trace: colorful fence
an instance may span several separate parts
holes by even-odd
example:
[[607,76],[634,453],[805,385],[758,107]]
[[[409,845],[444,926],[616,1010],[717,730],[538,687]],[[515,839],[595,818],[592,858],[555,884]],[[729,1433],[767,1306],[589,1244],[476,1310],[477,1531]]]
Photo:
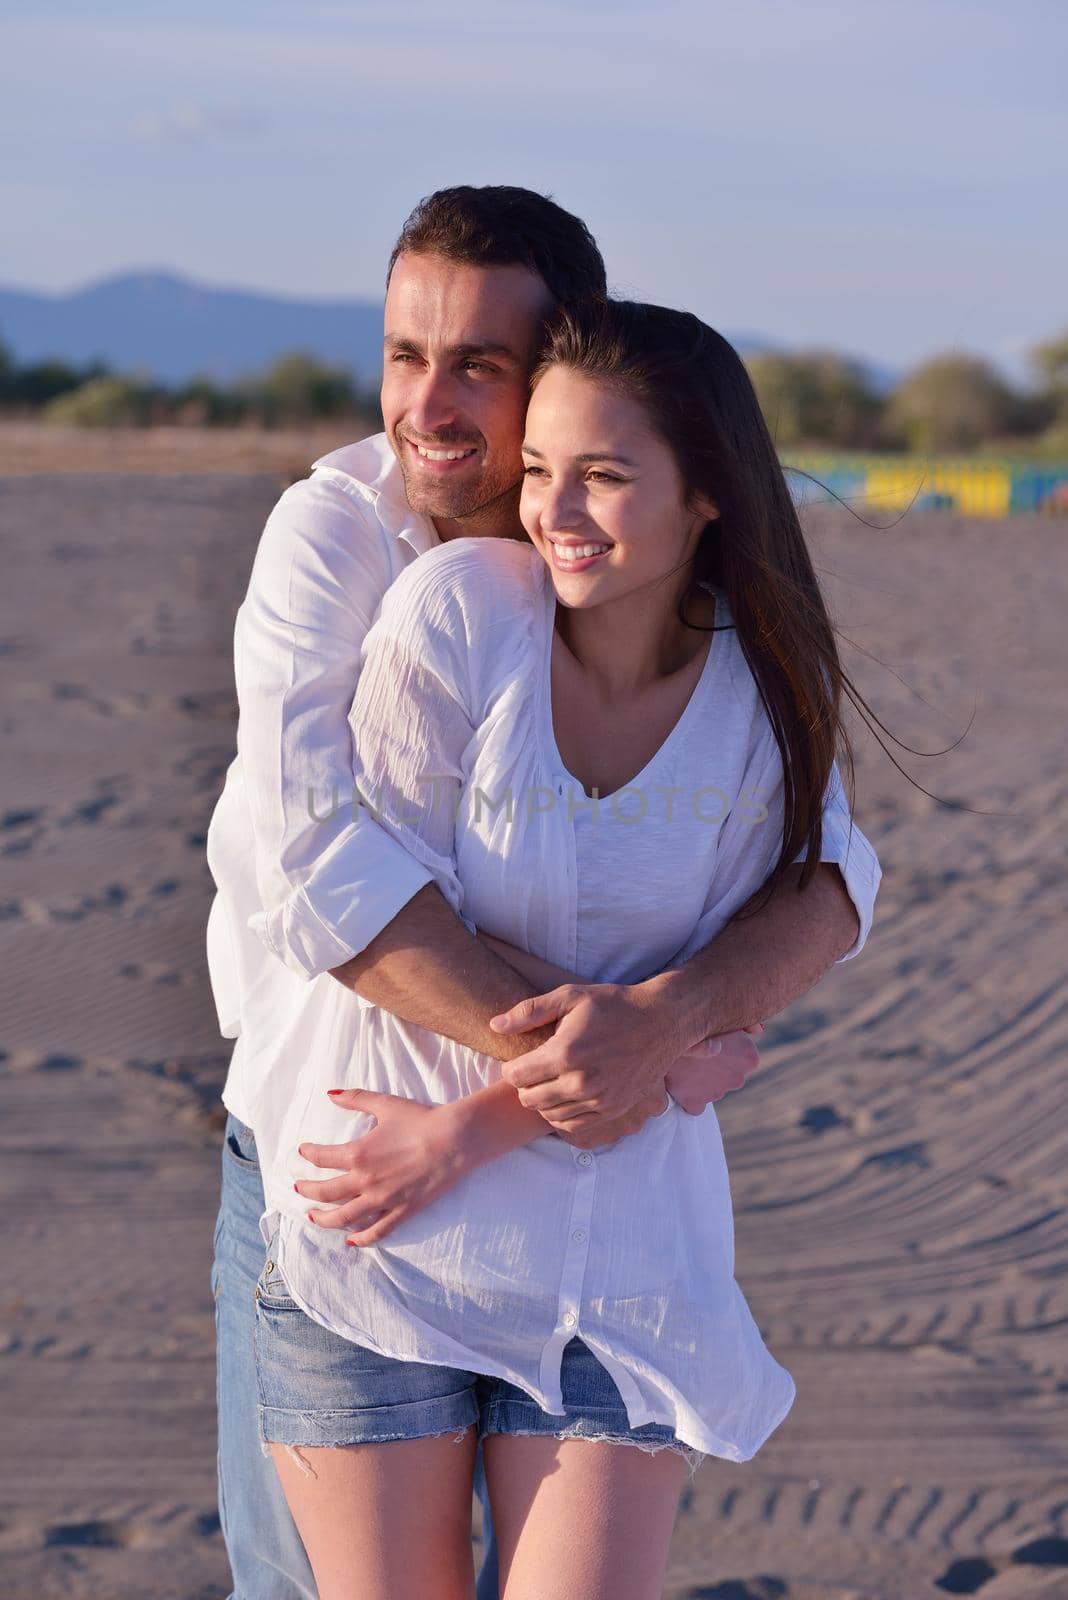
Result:
[[800,504],[826,503],[837,497],[849,504],[863,503],[874,509],[891,511],[949,509],[965,515],[999,517],[1030,511],[1068,514],[1068,465],[965,458],[928,458],[904,456],[839,456],[791,453],[783,462],[796,502]]

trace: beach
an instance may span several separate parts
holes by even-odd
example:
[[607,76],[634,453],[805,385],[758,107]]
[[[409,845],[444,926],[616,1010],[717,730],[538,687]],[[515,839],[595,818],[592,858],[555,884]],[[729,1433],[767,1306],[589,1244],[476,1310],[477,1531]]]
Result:
[[[858,729],[856,815],[885,872],[869,945],[767,1025],[757,1075],[719,1105],[736,1213],[736,1273],[770,1348],[798,1382],[794,1409],[751,1463],[707,1460],[682,1496],[665,1593],[669,1600],[914,1600],[968,1592],[990,1599],[1068,1596],[1068,1138],[1064,1113],[1068,995],[1063,979],[1068,783],[1063,754],[1068,695],[1068,523],[1039,517],[997,520],[810,507],[805,522],[854,681],[888,729],[929,758],[888,746],[925,795]],[[7,1443],[0,1469],[0,1593],[4,1600],[220,1600],[230,1591],[215,1501],[213,1311],[209,1276],[229,1043],[219,1037],[205,969],[204,929],[213,886],[205,863],[205,831],[235,745],[232,627],[262,523],[286,480],[307,467],[307,442],[209,471],[160,451],[161,471],[129,472],[127,456],[80,462],[13,448],[0,461],[2,711],[6,753],[0,797],[2,1013],[0,1029],[0,1133],[7,1264],[0,1296],[0,1377]]]

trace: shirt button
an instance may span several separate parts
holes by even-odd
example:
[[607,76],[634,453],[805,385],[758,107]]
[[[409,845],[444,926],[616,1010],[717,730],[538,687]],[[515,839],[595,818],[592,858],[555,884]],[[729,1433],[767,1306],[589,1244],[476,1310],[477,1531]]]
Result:
[[564,1316],[562,1320],[566,1327],[571,1327],[575,1326],[577,1319],[575,1313],[569,1311]]
[[586,1235],[583,1229],[575,1229],[572,1234],[572,1239],[577,1242],[580,1242],[584,1240]]
[[577,1160],[579,1165],[588,1166],[592,1161],[592,1155],[588,1152],[585,1151],[578,1154]]

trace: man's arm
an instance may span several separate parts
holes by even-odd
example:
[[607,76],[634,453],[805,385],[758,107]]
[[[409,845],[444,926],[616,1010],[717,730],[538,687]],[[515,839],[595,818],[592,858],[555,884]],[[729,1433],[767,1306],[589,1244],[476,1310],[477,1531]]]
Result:
[[[744,1028],[772,1016],[808,990],[856,943],[861,920],[837,864],[821,861],[810,885],[798,892],[799,866],[793,866],[762,908],[751,915],[737,917],[689,961],[649,977],[640,986],[651,1001],[671,1009],[688,1048],[699,1039]],[[497,954],[483,938],[471,935],[432,884],[419,891],[365,950],[331,972],[338,982],[399,1017],[502,1061],[513,1061],[553,1035],[552,1023],[518,1033],[490,1029],[490,1018],[523,1009],[521,1002],[538,994],[533,985]]]
[[[875,852],[852,818],[835,765],[829,780],[823,814],[821,860],[804,891],[798,887],[803,851],[768,896],[761,883],[773,863],[760,861],[768,843],[752,830],[739,849],[749,851],[747,893],[725,884],[670,969],[639,984],[591,990],[569,985],[521,1004],[491,1025],[509,1033],[557,1022],[554,1038],[517,1061],[505,1063],[502,1074],[518,1088],[524,1104],[545,1114],[570,1099],[592,1110],[615,1114],[660,1071],[668,1054],[676,1058],[703,1037],[728,1032],[769,1017],[813,986],[830,966],[859,954],[871,928],[881,872]],[[757,894],[765,900],[759,909],[741,916]],[[614,1049],[601,1046],[606,1035]]]
[[650,996],[676,1014],[686,1035],[706,1036],[733,1031],[770,1018],[813,987],[857,942],[863,923],[836,863],[821,861],[805,890],[797,890],[801,867],[792,865],[762,908],[749,916],[738,915],[707,945],[681,966],[650,978],[645,985]]
[[345,987],[397,1016],[499,1060],[513,1060],[552,1034],[550,1025],[522,1038],[501,1036],[489,1027],[490,1018],[538,992],[534,986],[465,926],[433,883],[417,891],[386,927],[362,950],[330,973]]
[[[741,1029],[766,1019],[808,990],[855,943],[861,920],[836,864],[821,862],[811,883],[798,893],[799,866],[792,868],[761,909],[727,927],[689,961],[632,986],[593,986],[596,1030],[609,1050],[627,1050],[636,1014],[678,1039],[673,1060],[702,1038]],[[540,999],[531,984],[464,927],[432,885],[416,894],[393,921],[365,950],[332,973],[335,978],[376,1005],[504,1062],[513,1062],[554,1036],[556,1022],[529,1022]],[[484,1141],[488,1159],[553,1129],[541,1111],[523,1104],[511,1075],[507,1080],[466,1098],[464,1118],[471,1135]],[[576,1146],[607,1141],[618,1122],[590,1118],[584,1127],[554,1128]],[[491,1030],[489,1019],[508,1012],[513,1031]]]
[[[346,987],[397,1016],[502,1061],[515,1059],[552,1037],[552,1024],[508,1037],[489,1028],[489,1018],[539,991],[477,936],[470,933],[433,884],[419,891],[370,945],[330,974]],[[613,1141],[639,1129],[660,1105],[650,1096],[623,1118],[599,1121],[595,1138],[588,1133],[578,1136],[554,1127],[537,1111],[525,1108],[512,1084],[502,1080],[459,1101],[454,1112],[458,1137],[463,1139],[478,1165],[554,1131],[576,1146]]]

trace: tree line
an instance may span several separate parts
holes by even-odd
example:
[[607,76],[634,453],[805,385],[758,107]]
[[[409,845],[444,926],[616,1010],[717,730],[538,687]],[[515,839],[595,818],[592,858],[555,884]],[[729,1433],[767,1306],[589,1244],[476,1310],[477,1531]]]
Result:
[[909,451],[927,454],[981,451],[1068,459],[1068,330],[1059,337],[1035,346],[1029,354],[1033,385],[1026,390],[1014,388],[988,361],[956,352],[937,354],[906,373],[889,392],[879,392],[863,364],[837,354],[821,351],[753,356],[746,362],[767,421],[780,448],[824,447],[836,450]]
[[146,427],[156,425],[277,427],[348,416],[375,423],[380,417],[377,393],[362,388],[345,369],[329,365],[304,352],[296,351],[283,355],[264,370],[225,384],[203,376],[178,385],[167,385],[136,374],[116,372],[100,361],[80,367],[55,359],[20,366],[0,344],[0,416],[32,418],[59,425],[91,427]]
[[[940,353],[909,371],[888,393],[878,388],[863,363],[825,350],[751,355],[746,364],[778,448],[945,453],[981,451],[1068,459],[1068,331],[1030,351],[1033,385],[1025,391],[1012,386],[989,362],[962,353]],[[380,426],[378,394],[357,384],[348,372],[301,351],[289,352],[261,372],[226,384],[202,377],[172,387],[96,363],[80,368],[56,359],[20,366],[0,344],[0,415],[34,417],[49,423],[101,427],[158,425],[275,427],[349,416]]]

